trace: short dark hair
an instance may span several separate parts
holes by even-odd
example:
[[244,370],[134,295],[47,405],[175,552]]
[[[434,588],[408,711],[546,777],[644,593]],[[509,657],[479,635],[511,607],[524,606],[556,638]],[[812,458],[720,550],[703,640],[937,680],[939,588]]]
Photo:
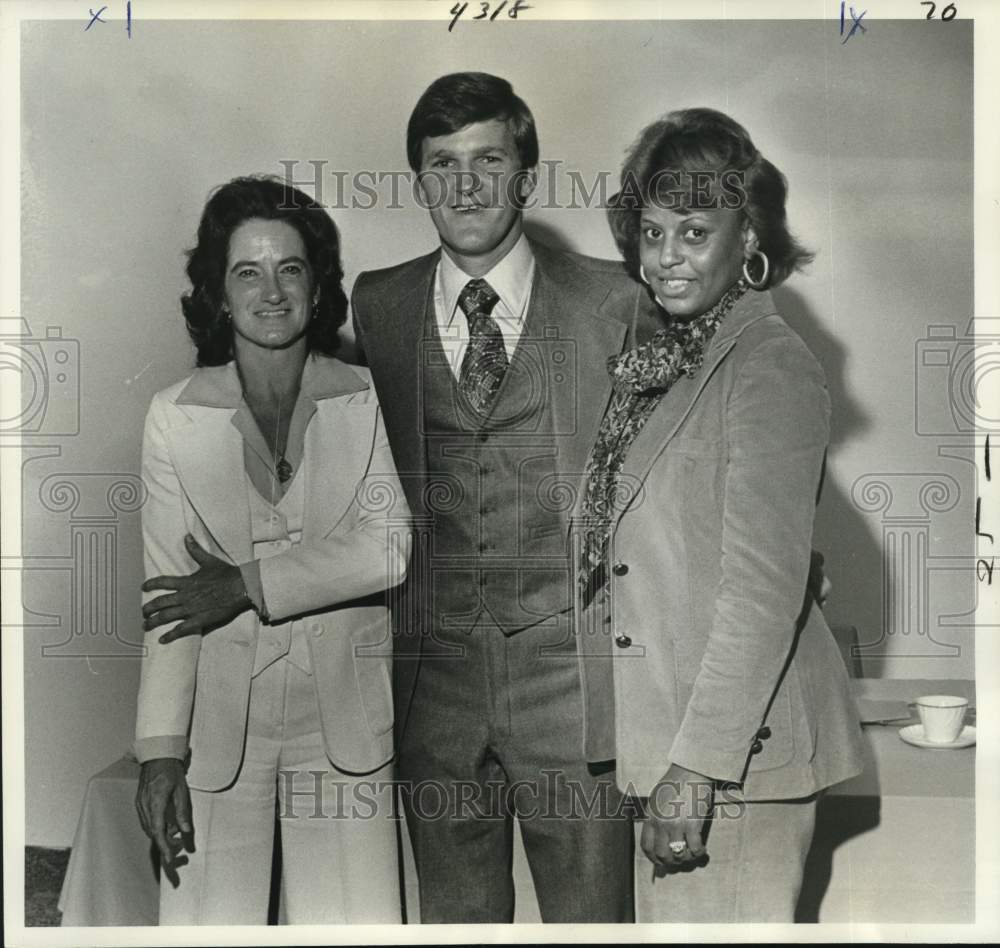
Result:
[[522,170],[536,166],[539,159],[539,147],[534,119],[530,110],[523,100],[515,94],[510,83],[502,78],[481,72],[462,72],[441,76],[427,88],[418,101],[408,122],[406,143],[409,165],[416,173],[420,170],[422,146],[425,139],[453,133],[473,123],[494,120],[506,121],[517,144]]
[[651,183],[655,190],[664,173],[681,178],[697,172],[736,172],[742,182],[741,211],[757,235],[759,248],[770,260],[770,285],[776,285],[811,261],[814,255],[800,245],[788,229],[785,209],[787,182],[784,175],[759,152],[744,127],[724,113],[708,108],[691,108],[671,112],[646,127],[628,152],[621,174],[621,190],[610,199],[607,213],[611,230],[628,269],[636,277],[639,273],[639,225],[642,209],[650,200]]
[[273,175],[253,175],[236,178],[214,189],[205,205],[198,228],[196,246],[188,252],[187,274],[192,286],[191,291],[180,298],[189,335],[197,348],[197,366],[223,365],[233,358],[233,332],[231,322],[224,311],[226,263],[231,235],[238,226],[250,219],[281,220],[293,227],[301,235],[318,293],[315,314],[309,323],[306,335],[307,348],[332,356],[339,346],[338,329],[346,320],[347,299],[342,287],[343,272],[340,259],[340,244],[336,226],[322,206],[302,192]]

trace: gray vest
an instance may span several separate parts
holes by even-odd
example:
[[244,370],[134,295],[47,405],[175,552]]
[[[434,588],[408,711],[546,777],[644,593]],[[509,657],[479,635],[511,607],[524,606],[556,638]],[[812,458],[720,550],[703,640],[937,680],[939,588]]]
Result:
[[435,626],[442,631],[468,629],[484,611],[508,635],[570,608],[572,591],[565,512],[560,506],[552,414],[548,396],[550,382],[546,362],[531,343],[530,318],[488,415],[484,419],[469,405],[444,357],[432,304],[427,307],[420,387],[428,477],[427,505],[433,518],[428,577]]

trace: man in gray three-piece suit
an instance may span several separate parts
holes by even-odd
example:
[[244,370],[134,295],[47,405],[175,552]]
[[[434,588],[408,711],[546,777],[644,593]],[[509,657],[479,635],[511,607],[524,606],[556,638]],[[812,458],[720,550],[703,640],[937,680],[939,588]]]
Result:
[[524,236],[522,207],[535,186],[538,146],[532,114],[506,81],[485,73],[459,73],[436,80],[419,99],[409,122],[406,149],[442,244],[429,255],[358,277],[353,294],[354,325],[382,406],[390,445],[416,524],[414,552],[396,628],[394,660],[399,773],[418,873],[422,922],[510,922],[515,911],[511,864],[515,815],[520,826],[544,922],[629,921],[632,917],[632,831],[614,780],[613,763],[589,766],[583,756],[581,687],[572,623],[573,582],[569,538],[573,500],[612,387],[605,360],[622,349],[630,322],[650,304],[621,265],[548,248]]

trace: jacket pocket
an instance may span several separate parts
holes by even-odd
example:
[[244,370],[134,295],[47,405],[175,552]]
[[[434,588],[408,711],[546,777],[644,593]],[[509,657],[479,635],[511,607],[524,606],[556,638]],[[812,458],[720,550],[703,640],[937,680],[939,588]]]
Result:
[[791,667],[765,718],[762,727],[770,730],[770,736],[760,740],[761,751],[750,756],[749,772],[753,773],[780,768],[792,761],[795,755],[795,744],[792,715],[792,702],[789,692],[790,687],[797,687],[797,675]]
[[385,656],[373,654],[363,648],[358,648],[356,643],[353,656],[355,674],[361,699],[361,704],[369,729],[373,735],[380,736],[392,728],[394,719],[392,690],[389,669],[389,661]]

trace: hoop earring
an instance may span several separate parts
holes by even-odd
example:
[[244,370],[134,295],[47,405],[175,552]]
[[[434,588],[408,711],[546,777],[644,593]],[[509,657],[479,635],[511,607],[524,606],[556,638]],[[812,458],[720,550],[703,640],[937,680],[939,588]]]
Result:
[[644,267],[640,264],[639,270],[639,274],[642,281],[644,283],[648,286],[649,285],[649,281],[645,274]]
[[311,307],[311,319],[313,320],[317,319],[319,299],[313,299]]
[[[770,272],[770,266],[768,258],[761,250],[758,249],[753,251],[752,255],[744,260],[742,268],[743,276],[749,286],[756,290],[763,290],[767,285]],[[759,281],[755,281],[750,275],[747,264],[754,255],[759,256],[763,262],[763,272]]]

